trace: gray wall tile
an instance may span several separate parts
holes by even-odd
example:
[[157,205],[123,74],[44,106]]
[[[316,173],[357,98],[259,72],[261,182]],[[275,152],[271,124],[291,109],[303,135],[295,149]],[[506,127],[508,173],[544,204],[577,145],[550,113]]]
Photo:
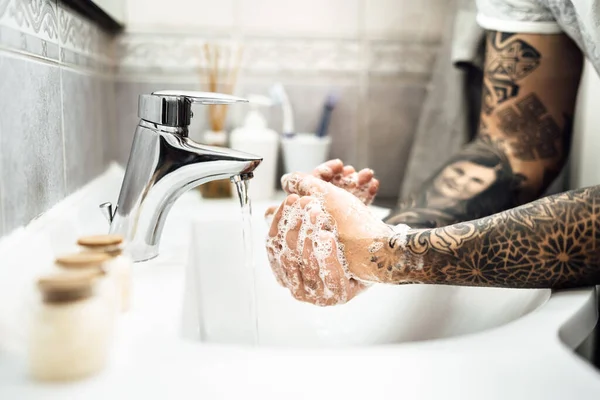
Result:
[[3,191],[2,202],[6,232],[26,223],[64,197],[65,189],[63,162],[63,146],[61,130],[60,72],[58,67],[33,61],[10,57],[0,54],[0,109],[2,113],[0,120],[0,147],[2,151],[0,166],[3,177]]
[[[1,236],[5,233],[4,222],[2,205],[4,197],[4,193],[2,187],[1,176],[0,178],[0,236]],[[2,172],[1,165],[0,167],[0,173]]]
[[67,69],[62,69],[63,113],[64,125],[66,175],[66,182],[67,192],[71,193],[102,172],[104,168],[103,119],[100,85],[99,79],[86,74]]
[[390,82],[372,82],[369,87],[367,97],[368,116],[367,147],[367,154],[368,164],[375,172],[381,183],[379,197],[397,197],[400,188],[418,119],[426,91],[425,87],[420,85],[412,85]]
[[116,98],[116,84],[114,80],[108,77],[104,77],[99,79],[101,97],[102,111],[101,115],[103,116],[102,121],[103,121],[102,132],[104,151],[104,164],[107,165],[111,162],[116,159],[115,152],[115,148],[114,144],[118,135],[116,118],[117,110],[115,102]]

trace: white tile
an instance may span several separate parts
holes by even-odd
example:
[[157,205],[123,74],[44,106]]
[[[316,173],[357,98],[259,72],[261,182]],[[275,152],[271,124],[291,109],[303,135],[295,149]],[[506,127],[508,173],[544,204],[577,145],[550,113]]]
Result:
[[166,1],[160,0],[127,0],[127,28],[133,30],[137,28],[172,28],[186,30],[198,28],[214,28],[231,29],[233,25],[234,8],[233,8],[234,0],[170,0]]
[[369,38],[394,38],[432,40],[438,40],[441,35],[446,14],[449,8],[449,2],[445,0],[366,0],[365,13],[365,31]]
[[240,0],[239,4],[238,17],[245,33],[257,33],[287,35],[324,36],[341,37],[356,37],[358,33],[359,17],[359,0],[244,0]]

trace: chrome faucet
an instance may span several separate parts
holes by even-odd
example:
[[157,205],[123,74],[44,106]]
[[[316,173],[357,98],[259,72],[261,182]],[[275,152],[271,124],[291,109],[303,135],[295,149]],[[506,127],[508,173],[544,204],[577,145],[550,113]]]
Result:
[[121,234],[126,242],[127,250],[136,262],[148,260],[157,256],[163,226],[171,206],[187,190],[209,181],[220,179],[244,180],[252,178],[254,169],[263,161],[261,157],[229,149],[202,145],[188,138],[188,128],[192,114],[191,107],[192,103],[209,104],[228,104],[248,101],[237,97],[215,93],[180,91],[160,91],[147,95],[139,95],[138,115],[141,119],[136,130],[125,175],[115,211],[109,202],[101,205],[110,223],[110,233]]

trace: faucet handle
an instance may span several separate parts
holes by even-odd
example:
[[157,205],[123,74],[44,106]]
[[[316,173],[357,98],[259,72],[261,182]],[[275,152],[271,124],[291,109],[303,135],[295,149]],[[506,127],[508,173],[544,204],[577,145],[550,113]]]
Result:
[[153,92],[152,95],[164,97],[180,97],[185,98],[192,102],[206,105],[217,104],[231,104],[241,102],[248,102],[247,99],[225,94],[210,92],[191,91],[179,90],[162,90]]
[[249,100],[229,95],[217,93],[191,91],[163,90],[161,91],[156,91],[149,95],[140,95],[138,103],[138,116],[144,120],[161,125],[165,125],[173,127],[184,127],[189,125],[192,114],[191,109],[191,103],[197,103],[206,105],[215,104],[231,104],[241,102],[246,102]]

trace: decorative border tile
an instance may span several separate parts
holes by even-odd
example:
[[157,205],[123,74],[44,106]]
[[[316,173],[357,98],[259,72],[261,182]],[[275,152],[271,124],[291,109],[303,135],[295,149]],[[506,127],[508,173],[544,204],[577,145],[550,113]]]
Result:
[[[82,68],[102,73],[112,73],[116,70],[121,79],[129,79],[132,75],[136,79],[158,76],[173,79],[198,79],[198,73],[207,66],[200,50],[206,41],[231,42],[229,37],[210,37],[178,33],[158,34],[128,33],[115,40],[91,22],[54,0],[0,0],[0,47],[37,57],[76,68]],[[367,72],[372,75],[400,77],[406,75],[428,77],[431,72],[438,44],[392,41],[368,41],[354,40],[282,38],[247,37],[243,39],[244,49],[243,71],[252,74],[316,74],[326,76],[336,74],[352,75]]]
[[430,75],[435,61],[438,45],[428,44],[393,42],[383,42],[375,41],[370,43],[370,49],[368,57],[368,69],[371,74],[382,75],[402,75],[406,74],[417,75]]
[[341,73],[357,73],[361,70],[360,55],[360,42],[352,40],[278,40],[270,40],[252,39],[247,44],[248,50],[244,65],[246,70],[261,72],[309,72],[328,73],[332,72]]
[[[243,41],[244,51],[242,68],[248,71],[272,73],[277,72],[319,72],[323,73],[334,72],[358,72],[360,68],[360,42],[350,40],[344,41],[312,39],[272,39],[250,38]],[[120,74],[135,73],[172,74],[177,73],[197,73],[198,70],[206,67],[206,61],[201,55],[201,50],[207,39],[201,37],[174,35],[127,34],[120,38],[117,51]],[[226,38],[208,39],[208,40],[226,43],[231,41]]]
[[[248,37],[243,40],[244,50],[243,70],[250,73],[265,74],[289,73],[294,74],[357,74],[367,70],[370,74],[391,75],[421,75],[427,78],[431,73],[438,45],[430,43],[405,43],[394,41],[373,41],[365,43],[358,40],[312,39],[296,39],[292,38],[274,39]],[[193,78],[207,64],[201,55],[201,48],[207,40],[226,43],[232,40],[228,38],[208,38],[197,36],[174,34],[151,34],[129,33],[120,37],[117,44],[118,74],[121,79],[132,77],[138,79],[151,76],[178,77],[186,76]]]
[[0,26],[0,45],[5,46],[9,49],[17,50],[21,52],[26,53],[52,61],[58,61],[59,57],[59,48],[58,44],[44,40],[24,32],[20,32],[14,29],[4,26]]
[[7,26],[17,30],[51,42],[58,43],[58,32],[57,11],[57,0],[31,0],[27,1],[19,0],[0,0],[0,25]]
[[57,4],[57,0],[0,0],[0,48],[11,51],[40,58],[74,68],[80,68],[101,73],[114,73],[114,39],[104,32],[93,23],[61,4]]

